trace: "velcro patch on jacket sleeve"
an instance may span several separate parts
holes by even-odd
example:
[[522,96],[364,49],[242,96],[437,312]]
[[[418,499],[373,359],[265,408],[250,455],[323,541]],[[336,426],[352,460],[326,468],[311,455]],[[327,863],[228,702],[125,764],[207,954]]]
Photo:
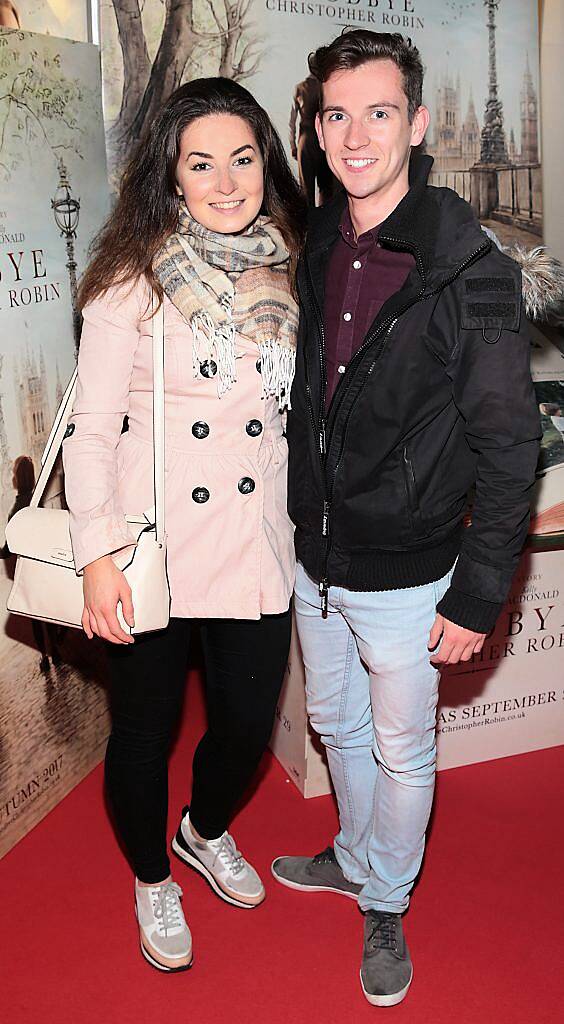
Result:
[[468,277],[465,282],[466,297],[462,302],[462,310],[461,327],[466,329],[498,332],[498,338],[502,330],[518,331],[520,323],[521,299],[516,281],[512,276],[489,277]]
[[466,280],[466,291],[470,293],[493,292],[506,292],[515,293],[515,281],[511,278],[501,277],[474,277]]
[[493,317],[500,318],[506,318],[515,316],[516,306],[515,302],[473,302],[465,304],[469,316],[473,318]]

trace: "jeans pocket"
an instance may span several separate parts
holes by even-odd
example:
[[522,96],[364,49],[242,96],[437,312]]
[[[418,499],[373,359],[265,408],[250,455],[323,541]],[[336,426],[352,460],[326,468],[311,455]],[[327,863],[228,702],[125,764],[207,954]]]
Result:
[[449,587],[450,587],[456,563],[456,561],[452,568],[448,571],[446,575],[437,581],[434,582],[435,606],[441,601]]

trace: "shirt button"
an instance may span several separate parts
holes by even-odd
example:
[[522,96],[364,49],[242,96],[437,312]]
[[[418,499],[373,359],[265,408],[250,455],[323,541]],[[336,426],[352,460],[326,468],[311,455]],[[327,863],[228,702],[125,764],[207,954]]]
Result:
[[344,373],[346,369],[345,365],[339,365],[338,367],[338,371],[336,371],[340,374],[342,374]]
[[360,269],[362,265],[360,260],[355,260],[352,265],[355,270],[358,269]]
[[248,435],[252,437],[257,437],[262,433],[263,427],[261,422],[257,418],[252,420],[248,421],[245,428]]
[[202,421],[196,421],[192,427],[192,435],[198,439],[205,439],[209,435],[210,431],[210,427],[206,422]]
[[249,477],[244,477],[239,480],[238,486],[238,490],[243,494],[249,494],[253,492],[255,488],[255,483],[253,479]]
[[201,486],[195,488],[192,492],[192,499],[197,503],[203,503],[207,502],[210,496],[210,491],[205,487]]
[[351,321],[352,317],[352,313],[348,312],[345,312],[343,316],[343,319],[347,322]]

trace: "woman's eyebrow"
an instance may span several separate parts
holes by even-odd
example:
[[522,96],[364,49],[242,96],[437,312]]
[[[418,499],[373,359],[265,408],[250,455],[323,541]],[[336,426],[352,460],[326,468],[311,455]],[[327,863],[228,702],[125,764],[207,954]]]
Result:
[[237,155],[244,151],[244,150],[249,149],[253,150],[253,152],[255,151],[253,146],[252,146],[249,142],[233,151],[230,155],[232,157]]
[[[207,159],[214,159],[213,154],[197,151],[192,151],[188,154],[187,158],[188,160],[191,156],[195,156]],[[250,149],[254,151],[254,147],[250,144],[244,144],[244,145],[234,150],[230,155],[230,157],[236,156],[245,150]]]

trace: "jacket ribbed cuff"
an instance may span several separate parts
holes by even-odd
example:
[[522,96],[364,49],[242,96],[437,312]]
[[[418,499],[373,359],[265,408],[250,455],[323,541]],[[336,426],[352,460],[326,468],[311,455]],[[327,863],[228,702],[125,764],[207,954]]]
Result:
[[469,630],[482,633],[488,633],[492,630],[503,607],[503,604],[490,602],[463,593],[450,586],[437,606],[437,611],[448,620]]

